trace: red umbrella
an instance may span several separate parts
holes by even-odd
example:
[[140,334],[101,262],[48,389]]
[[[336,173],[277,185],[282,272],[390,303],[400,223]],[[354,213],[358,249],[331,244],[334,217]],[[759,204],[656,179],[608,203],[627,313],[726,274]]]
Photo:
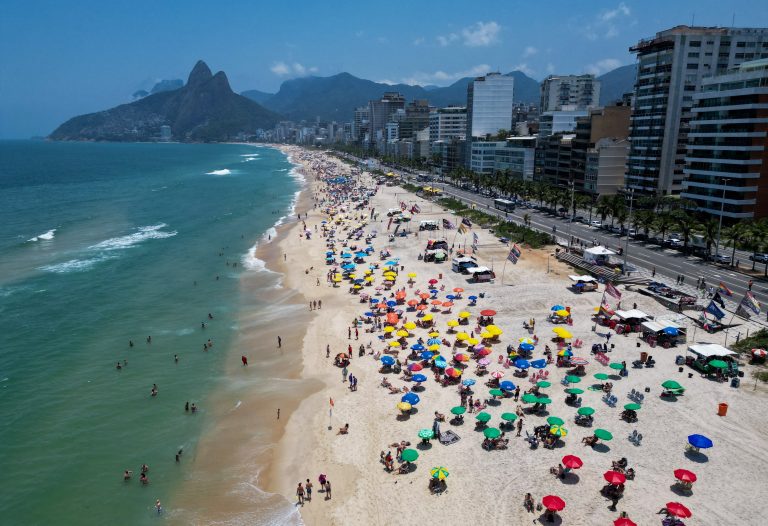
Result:
[[562,462],[565,467],[572,469],[577,469],[583,466],[583,461],[579,457],[572,455],[567,455],[562,458]]
[[434,285],[434,284],[438,283],[438,280],[433,278],[434,279],[430,279],[429,282],[430,285]]
[[432,305],[438,306],[442,305],[443,302],[440,300],[436,299],[431,302]]
[[555,511],[560,511],[564,509],[565,505],[564,500],[557,496],[552,495],[548,495],[542,499],[542,503],[548,510]]
[[414,371],[419,371],[423,369],[423,367],[421,364],[417,363],[413,363],[408,365],[408,369],[413,372]]
[[697,476],[693,472],[683,469],[678,469],[674,471],[674,476],[679,480],[683,482],[687,482],[692,483],[697,480]]
[[681,518],[688,518],[692,516],[691,511],[687,507],[682,504],[678,502],[668,502],[666,505],[667,512],[671,514]]
[[497,314],[496,311],[488,309],[484,310],[483,310],[479,313],[483,316],[494,316]]
[[624,517],[620,518],[619,518],[614,521],[614,526],[637,526],[637,524],[628,518]]
[[482,356],[486,356],[492,353],[492,351],[488,348],[484,348],[481,350],[476,352],[477,355]]
[[617,485],[622,484],[626,482],[626,478],[624,474],[614,471],[608,471],[604,473],[604,479],[612,485]]

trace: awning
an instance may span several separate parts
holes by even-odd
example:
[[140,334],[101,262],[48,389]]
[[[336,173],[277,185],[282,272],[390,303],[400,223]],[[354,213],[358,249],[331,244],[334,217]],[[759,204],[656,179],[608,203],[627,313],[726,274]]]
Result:
[[572,281],[577,282],[596,282],[599,281],[595,278],[591,276],[589,276],[569,275],[569,277]]
[[616,253],[610,250],[603,246],[597,246],[585,250],[584,253],[593,255],[597,256],[604,255],[615,255]]
[[718,344],[710,343],[701,343],[688,346],[688,351],[706,358],[715,356],[720,357],[736,355],[736,353]]
[[636,318],[639,319],[644,318],[648,318],[649,315],[640,310],[634,309],[629,310],[616,310],[614,314],[623,319],[632,319]]
[[471,274],[480,273],[491,272],[491,270],[487,267],[482,266],[480,267],[471,267],[466,269],[467,272]]

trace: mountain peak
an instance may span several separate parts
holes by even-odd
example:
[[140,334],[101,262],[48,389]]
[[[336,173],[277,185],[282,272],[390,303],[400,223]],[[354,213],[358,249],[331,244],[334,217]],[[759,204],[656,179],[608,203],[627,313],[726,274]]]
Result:
[[188,78],[187,86],[195,86],[207,81],[213,77],[212,73],[210,69],[206,63],[199,59],[193,68]]
[[215,89],[219,89],[223,90],[227,92],[231,92],[232,91],[226,75],[223,71],[218,71],[212,78],[212,84]]

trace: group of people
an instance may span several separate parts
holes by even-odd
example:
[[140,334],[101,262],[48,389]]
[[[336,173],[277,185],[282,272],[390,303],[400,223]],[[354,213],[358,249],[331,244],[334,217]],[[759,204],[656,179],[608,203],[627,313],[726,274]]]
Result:
[[[307,502],[311,502],[313,485],[308,477],[304,483],[299,482],[296,491],[297,501],[297,505],[303,505]],[[332,496],[331,484],[330,481],[325,474],[320,474],[318,478],[318,482],[321,489],[319,491],[325,493],[325,499],[330,500]]]

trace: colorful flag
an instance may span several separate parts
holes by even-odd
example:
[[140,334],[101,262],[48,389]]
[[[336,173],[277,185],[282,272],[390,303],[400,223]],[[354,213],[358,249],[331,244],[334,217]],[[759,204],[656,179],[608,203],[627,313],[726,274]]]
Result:
[[420,207],[417,205],[419,204],[414,204],[412,208],[412,213],[420,213]]
[[721,310],[715,304],[712,300],[705,310],[709,313],[716,317],[718,320],[722,319],[725,315],[725,313]]
[[719,293],[720,292],[716,292],[713,298],[713,301],[719,304],[721,308],[725,309],[725,305],[723,300]]
[[462,224],[463,224],[470,228],[472,227],[472,224],[469,218],[462,218]]
[[761,311],[761,307],[759,303],[751,292],[747,291],[744,298],[740,304],[752,311],[755,315],[759,315]]
[[468,227],[464,224],[463,220],[462,222],[458,227],[458,231],[463,234],[466,234],[468,230]]
[[442,221],[444,230],[445,229],[454,229],[455,227],[452,222],[447,219],[443,219]]
[[736,315],[745,319],[750,319],[751,316],[748,310],[746,309],[740,304],[735,313]]
[[507,260],[511,261],[514,264],[516,264],[518,260],[518,258],[512,250],[511,249],[507,257]]
[[619,290],[610,282],[606,282],[605,291],[608,294],[618,300],[622,299],[621,298],[621,294]]
[[521,256],[521,252],[519,248],[516,244],[513,244],[512,249],[511,249],[518,258]]
[[719,283],[718,291],[723,293],[727,295],[728,296],[732,296],[733,294],[731,290],[722,282]]

